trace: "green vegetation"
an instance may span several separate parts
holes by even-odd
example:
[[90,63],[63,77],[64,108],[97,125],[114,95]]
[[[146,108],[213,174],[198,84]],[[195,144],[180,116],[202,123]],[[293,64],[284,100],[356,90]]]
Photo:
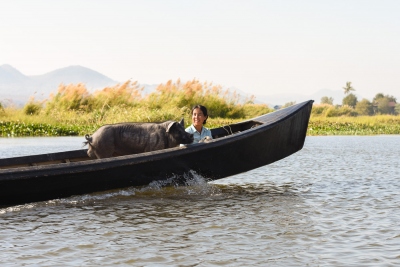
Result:
[[361,101],[356,104],[355,111],[360,115],[369,116],[373,115],[374,112],[372,103],[367,99],[362,99]]
[[1,136],[70,136],[79,135],[83,127],[76,126],[70,125],[56,125],[37,123],[28,123],[17,121],[10,122],[4,121],[0,121],[0,130]]
[[344,88],[343,86],[344,92],[345,96],[346,95],[350,93],[351,91],[355,91],[356,90],[352,87],[351,82],[346,82],[346,86]]
[[42,104],[39,102],[30,101],[30,102],[25,105],[23,109],[24,114],[29,115],[38,115],[40,112],[42,108]]
[[375,116],[344,117],[320,117],[312,116],[310,120],[307,134],[310,135],[365,135],[388,134],[400,134],[400,116],[384,115],[379,115]]
[[[184,117],[187,127],[191,122],[190,110],[193,105],[201,103],[207,106],[210,117],[206,124],[210,129],[274,111],[263,104],[254,104],[254,97],[244,99],[238,94],[223,90],[221,86],[201,82],[194,80],[184,83],[179,80],[175,82],[170,81],[157,87],[156,91],[147,95],[142,94],[143,89],[138,86],[137,82],[129,81],[91,93],[86,88],[84,84],[59,85],[57,94],[51,95],[44,101],[36,101],[32,98],[23,108],[6,107],[0,103],[0,136],[64,136],[83,135],[92,133],[102,125],[106,124],[129,121],[144,122],[152,122],[170,120],[179,120]],[[400,134],[400,115],[400,107],[393,96],[378,93],[371,102],[365,99],[344,105],[333,105],[333,97],[323,97],[320,104],[314,104],[308,130],[308,135],[363,135],[386,134]],[[350,93],[355,90],[349,81],[344,88],[347,99],[354,94]],[[283,107],[292,106],[296,102],[288,102]]]
[[213,128],[274,111],[263,104],[254,104],[254,97],[242,99],[240,95],[223,90],[221,86],[217,86],[210,83],[200,83],[196,79],[182,84],[179,80],[175,82],[169,81],[165,84],[160,84],[154,93],[143,96],[142,89],[134,82],[129,81],[123,84],[119,84],[113,87],[108,87],[90,94],[84,84],[59,85],[57,94],[51,96],[43,102],[39,102],[32,99],[21,109],[9,107],[0,110],[0,136],[49,136],[82,135],[93,132],[100,126],[105,124],[130,121],[143,122],[152,122],[170,120],[179,120],[184,117],[187,127],[191,122],[191,107],[200,103],[206,105],[209,111],[210,118],[207,122],[207,126]]
[[325,96],[321,98],[321,104],[326,104],[333,105],[334,98]]
[[343,98],[342,103],[344,105],[351,106],[349,107],[355,108],[355,105],[356,107],[358,101],[356,96],[353,94],[351,93],[349,94],[345,97]]
[[379,93],[375,96],[371,103],[368,99],[364,99],[358,102],[357,96],[350,92],[356,90],[352,87],[351,82],[347,82],[345,87],[343,87],[345,96],[342,101],[342,106],[337,106],[333,107],[333,98],[331,97],[323,96],[320,101],[321,105],[317,109],[317,111],[313,114],[324,115],[327,117],[345,116],[372,115],[389,114],[396,115],[400,114],[400,104],[397,104],[395,96],[386,95]]
[[382,113],[376,110],[372,103],[366,99],[362,99],[354,108],[347,105],[339,106],[335,106],[327,104],[314,104],[307,134],[310,135],[365,135],[388,134],[400,134],[400,115],[394,115]]
[[361,135],[384,134],[400,134],[400,104],[397,104],[395,97],[381,93],[376,94],[371,103],[368,99],[358,100],[356,96],[351,92],[356,90],[352,87],[351,82],[347,82],[345,87],[343,87],[345,96],[342,101],[342,105],[333,106],[333,98],[325,96],[321,98],[321,104],[314,104],[308,131],[308,135]]

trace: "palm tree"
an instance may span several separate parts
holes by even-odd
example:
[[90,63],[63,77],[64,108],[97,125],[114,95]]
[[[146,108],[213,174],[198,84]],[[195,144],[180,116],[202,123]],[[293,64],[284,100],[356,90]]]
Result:
[[351,91],[355,91],[355,89],[351,86],[351,82],[346,82],[346,86],[342,88],[344,89],[344,94],[346,95],[350,93]]

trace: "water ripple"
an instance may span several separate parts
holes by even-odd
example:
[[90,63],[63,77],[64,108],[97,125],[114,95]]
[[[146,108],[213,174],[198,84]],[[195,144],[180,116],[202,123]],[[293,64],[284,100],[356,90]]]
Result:
[[400,158],[392,152],[394,147],[400,147],[400,136],[379,137],[308,137],[304,149],[293,156],[256,170],[210,183],[207,179],[192,172],[186,186],[176,186],[172,180],[168,183],[153,183],[146,187],[129,188],[0,209],[0,262],[8,266],[211,266],[219,265],[234,266],[396,266],[400,264],[400,251],[398,247],[400,240],[400,186]]

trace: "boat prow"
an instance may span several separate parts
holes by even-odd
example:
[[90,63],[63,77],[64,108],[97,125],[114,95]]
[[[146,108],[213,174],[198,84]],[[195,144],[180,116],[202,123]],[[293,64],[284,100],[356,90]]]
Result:
[[158,180],[165,180],[171,177],[181,177],[190,171],[194,171],[209,180],[216,180],[264,166],[286,157],[302,149],[304,144],[313,101],[312,100],[241,122],[224,126],[219,128],[211,129],[214,139],[207,143],[202,143],[138,154],[102,159],[90,159],[86,153],[86,149],[37,155],[0,159],[0,205],[20,204],[29,202],[40,201],[132,186],[142,186]]

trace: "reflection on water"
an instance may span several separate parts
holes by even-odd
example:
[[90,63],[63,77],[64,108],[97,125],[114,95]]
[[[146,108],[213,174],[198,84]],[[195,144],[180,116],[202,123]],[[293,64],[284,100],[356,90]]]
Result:
[[376,136],[372,137],[308,137],[303,150],[288,158],[256,170],[213,182],[207,183],[205,178],[192,173],[187,186],[179,187],[155,182],[145,187],[129,188],[0,209],[0,261],[8,266],[34,265],[45,266],[95,266],[99,265],[156,266],[208,266],[213,265],[244,266],[397,266],[400,262],[400,195],[400,160],[393,148],[400,147],[400,136]]

